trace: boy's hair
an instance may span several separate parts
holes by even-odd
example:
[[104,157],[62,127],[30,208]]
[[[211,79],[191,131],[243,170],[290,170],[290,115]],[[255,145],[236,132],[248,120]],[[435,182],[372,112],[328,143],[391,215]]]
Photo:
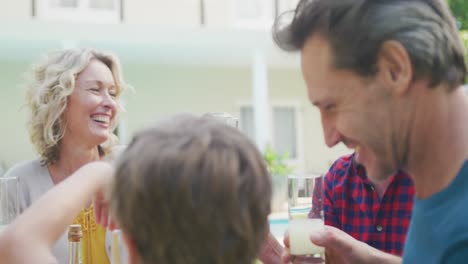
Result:
[[117,166],[115,181],[112,192],[112,209],[122,229],[133,241],[137,252],[143,263],[201,263],[252,264],[267,234],[268,226],[267,216],[270,212],[271,181],[261,154],[250,140],[237,130],[212,118],[187,115],[180,115],[136,134],[125,152],[121,156]]

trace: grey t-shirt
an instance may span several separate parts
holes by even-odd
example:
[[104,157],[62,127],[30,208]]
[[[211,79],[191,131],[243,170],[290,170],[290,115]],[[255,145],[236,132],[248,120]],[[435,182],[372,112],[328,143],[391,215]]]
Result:
[[[5,175],[7,177],[17,177],[20,191],[19,196],[19,209],[21,213],[29,207],[32,203],[38,199],[53,187],[54,185],[47,167],[41,165],[39,159],[35,159],[20,163],[11,168]],[[68,262],[68,241],[66,231],[52,248],[52,252],[60,264]]]
[[[5,177],[17,177],[20,191],[19,198],[19,209],[21,213],[28,208],[31,204],[37,200],[54,186],[51,176],[48,170],[47,166],[42,166],[39,159],[35,159],[19,163],[12,167],[5,175]],[[52,248],[52,252],[60,264],[68,264],[68,241],[66,230]],[[105,161],[114,162],[126,147],[126,146],[121,145],[119,146],[114,146],[111,152],[105,157]],[[110,252],[111,246],[111,236],[110,232],[106,232],[106,248],[107,256],[111,256]]]

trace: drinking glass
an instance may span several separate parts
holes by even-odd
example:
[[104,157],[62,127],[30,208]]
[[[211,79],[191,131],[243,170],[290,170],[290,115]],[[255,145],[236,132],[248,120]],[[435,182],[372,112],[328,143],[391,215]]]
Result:
[[325,263],[325,252],[323,247],[317,246],[311,242],[309,238],[311,233],[319,231],[324,229],[323,198],[323,177],[320,175],[311,175],[309,176],[288,176],[288,199],[289,229],[290,254],[297,262],[316,263]]
[[18,181],[16,177],[0,177],[0,234],[5,227],[9,224],[18,216],[19,212],[19,188]]
[[210,113],[206,113],[205,116],[209,116],[214,118],[222,122],[235,128],[238,128],[238,119],[232,115],[226,112],[208,112]]

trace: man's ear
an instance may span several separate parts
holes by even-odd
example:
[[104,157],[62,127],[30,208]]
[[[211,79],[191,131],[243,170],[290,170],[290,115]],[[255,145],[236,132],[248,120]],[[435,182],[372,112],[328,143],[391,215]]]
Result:
[[410,57],[406,49],[400,42],[392,40],[384,42],[379,51],[376,62],[378,71],[377,76],[383,84],[391,89],[390,93],[397,95],[403,95],[408,91],[413,79],[413,69]]

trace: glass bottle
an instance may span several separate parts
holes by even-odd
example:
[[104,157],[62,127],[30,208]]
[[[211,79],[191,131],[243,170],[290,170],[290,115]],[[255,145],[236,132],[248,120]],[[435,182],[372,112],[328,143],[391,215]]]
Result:
[[83,234],[82,230],[81,225],[77,224],[74,224],[69,226],[68,236],[69,246],[69,259],[68,263],[71,264],[81,264],[80,251],[80,245]]
[[111,264],[121,264],[121,243],[120,236],[121,234],[120,230],[115,230],[111,232],[112,237],[111,240],[112,242],[111,247],[112,255],[112,259]]

